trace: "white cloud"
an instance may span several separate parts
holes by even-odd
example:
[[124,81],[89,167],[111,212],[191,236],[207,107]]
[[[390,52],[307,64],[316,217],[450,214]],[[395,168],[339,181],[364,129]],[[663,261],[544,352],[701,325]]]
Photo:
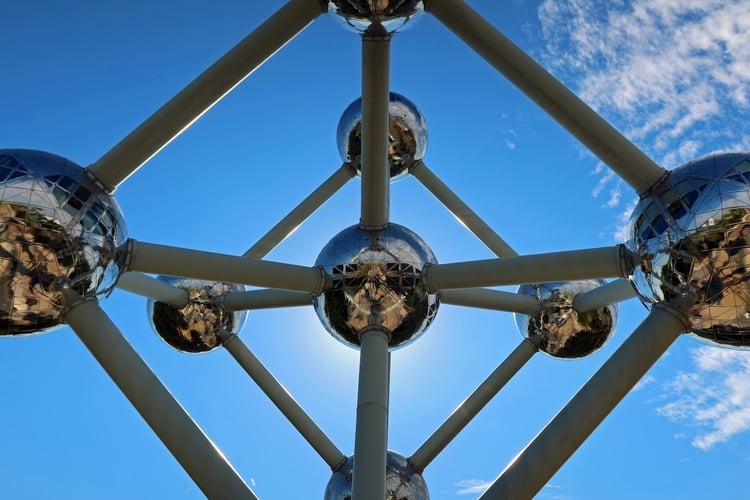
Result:
[[642,389],[646,386],[655,382],[657,380],[651,375],[645,375],[641,380],[637,382],[635,386],[633,387],[632,392],[636,392]]
[[467,480],[463,480],[453,484],[457,489],[456,494],[462,495],[482,493],[492,484],[492,481],[488,481],[476,479],[469,479]]
[[701,347],[692,351],[693,371],[679,373],[665,386],[667,402],[658,408],[658,413],[676,422],[687,423],[693,432],[692,439],[693,446],[706,450],[735,436],[750,429],[750,352],[721,349],[710,347]]
[[[718,150],[750,150],[750,113],[747,106],[750,98],[750,2],[743,0],[615,0],[608,2],[593,0],[545,0],[537,10],[546,44],[543,63],[586,102],[600,113],[660,164],[668,168],[673,168],[697,157]],[[608,189],[608,206],[614,207],[620,205],[623,182],[601,172],[602,176],[593,191],[596,196]]]

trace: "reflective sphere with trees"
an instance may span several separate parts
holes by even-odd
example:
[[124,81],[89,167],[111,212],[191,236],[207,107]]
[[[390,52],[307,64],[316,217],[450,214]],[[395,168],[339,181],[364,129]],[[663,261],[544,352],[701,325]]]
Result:
[[698,299],[688,312],[692,334],[712,344],[733,347],[750,347],[750,172],[750,153],[724,153],[707,156],[690,162],[672,171],[640,199],[631,216],[627,246],[638,256],[638,265],[633,274],[633,283],[645,304],[665,302],[690,294]]
[[64,305],[60,287],[64,283],[83,297],[108,296],[121,270],[117,252],[127,240],[123,215],[115,199],[100,188],[82,167],[62,157],[36,150],[0,149],[0,336],[27,334],[48,330],[60,324]]

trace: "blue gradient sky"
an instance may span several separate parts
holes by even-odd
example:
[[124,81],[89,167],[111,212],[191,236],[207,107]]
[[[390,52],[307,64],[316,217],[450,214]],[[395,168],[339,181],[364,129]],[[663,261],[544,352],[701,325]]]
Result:
[[[125,214],[129,235],[138,240],[240,255],[340,165],[334,133],[341,113],[360,93],[360,41],[323,15],[120,187],[115,195]],[[109,2],[31,0],[0,5],[0,59],[5,69],[0,84],[0,147],[44,149],[86,166],[97,159],[283,3],[224,1]],[[749,149],[748,119],[750,6],[744,1],[622,1],[607,7],[593,0],[511,1],[474,0],[468,3],[545,66],[662,165],[670,168],[713,151]],[[426,164],[522,255],[618,244],[636,195],[576,141],[434,19],[428,16],[393,39],[391,88],[420,106],[430,130]],[[67,327],[47,334],[0,341],[0,437],[0,496],[7,498],[201,498],[199,491]],[[687,336],[677,342],[538,496],[558,500],[653,498],[734,498],[744,489],[750,422],[750,358],[744,353],[712,349]],[[148,327],[145,299],[117,290],[101,304],[121,330],[262,499],[321,498],[331,471],[224,351],[195,356],[170,350]],[[606,359],[647,314],[641,303],[631,300],[621,305],[619,326],[612,341],[594,357],[564,362],[538,354],[424,472],[432,499],[475,498]],[[442,306],[434,324],[420,340],[393,354],[389,447],[409,456],[521,340],[511,314]],[[326,335],[311,307],[252,312],[241,337],[345,453],[353,453],[358,354]],[[488,258],[493,256],[411,177],[391,186],[391,219],[419,233],[442,263]],[[267,258],[310,266],[331,236],[359,220],[359,181],[354,179]]]

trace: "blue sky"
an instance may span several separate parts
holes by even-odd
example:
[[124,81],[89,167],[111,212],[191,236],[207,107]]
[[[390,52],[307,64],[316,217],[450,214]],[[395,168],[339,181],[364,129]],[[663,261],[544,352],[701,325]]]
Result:
[[[334,133],[341,113],[360,93],[360,40],[323,15],[120,187],[115,195],[125,214],[129,236],[137,240],[240,255],[340,165]],[[750,6],[744,1],[625,1],[563,0],[538,2],[474,0],[468,3],[545,66],[660,164],[670,168],[713,151],[749,149],[747,101],[750,97]],[[0,83],[0,147],[40,149],[60,154],[84,166],[92,163],[275,10],[282,2],[103,2],[30,0],[1,6],[0,56],[5,70]],[[636,195],[589,152],[433,18],[426,16],[392,41],[391,88],[413,101],[425,115],[430,135],[425,162],[520,254],[612,245],[620,241]],[[201,498],[199,491],[67,327],[49,333],[1,342],[0,483],[7,498]],[[605,498],[736,498],[747,467],[750,420],[750,359],[745,352],[717,350],[686,336],[680,339],[540,493],[539,498],[570,500]],[[101,304],[121,330],[262,499],[321,498],[331,471],[224,351],[189,356],[168,348],[148,327],[145,299],[117,290]],[[575,362],[537,355],[424,472],[432,499],[475,498],[608,357],[647,314],[640,302],[623,302],[615,338],[598,354]],[[521,340],[510,314],[442,305],[434,324],[417,342],[393,354],[389,448],[409,456]],[[358,353],[326,335],[311,307],[251,312],[241,337],[345,453],[353,453]],[[442,263],[488,258],[493,256],[411,177],[391,186],[391,219],[419,233]],[[268,257],[273,260],[310,266],[330,237],[359,220],[359,181],[354,179]]]

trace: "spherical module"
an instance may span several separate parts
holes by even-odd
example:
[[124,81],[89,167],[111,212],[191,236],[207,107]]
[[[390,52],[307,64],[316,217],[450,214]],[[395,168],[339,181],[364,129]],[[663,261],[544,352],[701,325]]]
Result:
[[[402,500],[429,500],[429,493],[421,473],[404,457],[392,451],[388,451],[386,467],[386,498]],[[352,480],[355,462],[352,456],[346,462],[335,469],[327,485],[323,500],[350,500],[352,495]]]
[[157,278],[176,287],[186,290],[189,299],[185,306],[180,307],[153,300],[148,300],[147,309],[152,328],[167,344],[182,352],[199,353],[211,351],[221,346],[220,333],[237,334],[245,324],[247,317],[247,311],[227,311],[216,301],[228,292],[245,291],[243,285],[167,276],[161,276]]
[[402,31],[413,23],[424,11],[424,4],[422,0],[329,0],[328,5],[328,12],[333,15],[346,29],[360,34],[387,35]]
[[698,298],[688,312],[692,333],[703,340],[716,345],[741,348],[750,348],[750,283],[748,269],[750,262],[750,153],[724,153],[707,156],[688,163],[672,171],[641,198],[631,215],[627,245],[640,259],[631,279],[645,304],[666,302],[674,298],[689,295]]
[[602,307],[586,312],[578,312],[573,306],[573,301],[577,296],[606,284],[606,280],[598,279],[576,281],[521,285],[516,293],[533,296],[539,300],[540,306],[538,313],[531,316],[518,313],[514,315],[518,329],[525,338],[530,338],[538,341],[539,351],[557,358],[581,358],[592,354],[602,348],[610,338],[615,328],[618,315],[618,308],[616,304]]
[[[391,181],[397,180],[407,175],[409,167],[413,161],[423,159],[426,151],[428,136],[427,126],[424,117],[415,104],[402,95],[391,92],[389,96],[389,128],[388,133],[389,147],[388,156]],[[360,98],[351,103],[342,114],[337,129],[337,144],[342,160],[353,164],[361,176],[362,110],[362,102]]]
[[123,215],[115,199],[96,184],[81,166],[59,156],[35,150],[0,149],[0,336],[22,335],[49,330],[59,325],[64,304],[60,286],[63,282],[83,297],[106,296],[112,289],[121,271],[118,250],[127,240]]
[[355,224],[337,234],[323,249],[316,260],[316,265],[321,266],[332,279],[332,286],[314,299],[314,305],[317,315],[328,332],[347,345],[356,346],[360,344],[359,333],[369,325],[386,329],[390,335],[389,347],[393,348],[405,346],[423,334],[435,317],[439,304],[437,294],[428,293],[421,280],[422,269],[428,263],[436,263],[434,255],[427,245],[413,232],[402,226],[390,222],[385,230],[368,231]]

